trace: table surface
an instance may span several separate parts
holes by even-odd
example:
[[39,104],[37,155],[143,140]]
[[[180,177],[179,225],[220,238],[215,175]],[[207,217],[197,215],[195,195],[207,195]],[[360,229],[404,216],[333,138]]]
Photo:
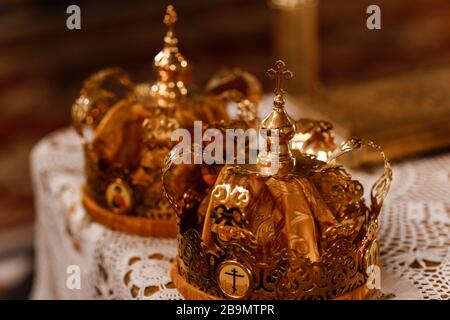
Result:
[[[84,181],[82,149],[78,137],[71,129],[64,129],[49,135],[39,142],[33,150],[31,163],[37,213],[36,230],[37,273],[32,296],[37,299],[90,299],[94,298],[131,299],[178,299],[182,298],[171,282],[169,274],[171,263],[176,254],[176,241],[172,239],[145,238],[112,231],[90,220],[80,202],[80,188]],[[393,165],[394,180],[380,217],[380,229],[381,253],[383,262],[381,283],[383,294],[394,299],[450,299],[450,153],[401,163]],[[69,266],[79,267],[81,274],[81,289],[74,289],[67,285]],[[377,175],[357,172],[353,175],[362,181],[367,188]]]

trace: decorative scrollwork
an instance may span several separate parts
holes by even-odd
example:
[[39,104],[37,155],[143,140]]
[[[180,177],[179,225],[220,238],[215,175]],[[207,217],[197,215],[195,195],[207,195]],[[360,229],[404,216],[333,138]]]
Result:
[[229,184],[221,184],[215,186],[212,192],[212,200],[219,204],[223,205],[227,208],[237,208],[242,211],[243,211],[248,204],[250,198],[249,191],[242,187],[238,186],[233,187]]

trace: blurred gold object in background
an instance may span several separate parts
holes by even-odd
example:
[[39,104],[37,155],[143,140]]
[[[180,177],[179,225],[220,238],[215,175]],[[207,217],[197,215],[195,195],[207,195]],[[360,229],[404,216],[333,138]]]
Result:
[[[354,2],[339,0],[310,1],[306,0],[271,0],[274,10],[274,40],[275,52],[292,64],[300,80],[289,86],[292,95],[298,98],[303,114],[331,121],[341,137],[356,136],[373,139],[382,146],[390,159],[399,159],[450,147],[450,59],[450,3],[442,0],[432,0],[425,4],[419,1],[378,1],[381,11],[381,30],[370,30],[365,27],[366,9],[372,2],[365,0]],[[365,152],[351,158],[352,164],[365,164],[379,162],[379,156]]]
[[273,31],[274,53],[275,57],[282,57],[291,68],[296,75],[295,79],[290,83],[286,84],[290,92],[297,94],[310,94],[316,89],[319,83],[319,33],[318,12],[319,0],[270,0],[269,3],[273,10]]
[[[389,158],[397,160],[435,150],[449,148],[450,142],[450,66],[439,67],[417,70],[396,76],[351,85],[332,88],[327,92],[325,96],[314,101],[310,104],[314,110],[333,122],[339,134],[344,137],[351,136],[369,137],[382,146]],[[378,162],[379,158],[372,153],[364,153],[350,159],[354,164],[369,164]]]

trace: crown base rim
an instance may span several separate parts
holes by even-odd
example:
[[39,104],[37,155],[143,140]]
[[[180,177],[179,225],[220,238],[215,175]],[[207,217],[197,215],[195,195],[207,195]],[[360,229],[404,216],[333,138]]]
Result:
[[[171,278],[176,288],[180,293],[184,299],[189,300],[225,300],[221,298],[204,292],[188,282],[179,272],[178,255],[172,264],[172,268],[170,272]],[[374,289],[369,289],[366,285],[362,285],[352,291],[330,300],[366,300],[371,298],[375,296],[378,290]]]
[[142,217],[120,215],[112,212],[98,205],[88,194],[85,188],[82,188],[82,203],[88,215],[96,222],[112,230],[123,232],[128,234],[146,237],[175,238],[177,237],[177,224],[175,218],[167,220],[153,220]]

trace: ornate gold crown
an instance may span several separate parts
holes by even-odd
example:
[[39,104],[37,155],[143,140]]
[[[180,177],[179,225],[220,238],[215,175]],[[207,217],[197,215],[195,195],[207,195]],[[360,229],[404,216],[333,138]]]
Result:
[[[193,131],[194,120],[201,120],[205,124],[228,118],[226,103],[231,100],[237,103],[240,118],[250,120],[255,117],[256,107],[262,95],[261,86],[254,76],[239,69],[223,70],[214,76],[202,94],[193,94],[189,86],[189,65],[178,49],[178,41],[174,33],[174,25],[177,20],[177,15],[173,7],[169,5],[163,20],[168,29],[164,41],[163,49],[155,56],[153,65],[156,76],[156,82],[135,84],[125,72],[119,69],[108,69],[100,71],[86,80],[78,98],[72,108],[73,127],[81,137],[85,154],[85,163],[86,185],[84,189],[83,202],[89,214],[96,220],[114,229],[145,236],[176,236],[175,215],[163,195],[161,189],[161,169],[164,158],[172,147],[171,134],[175,128],[184,128]],[[171,182],[173,188],[183,190],[186,180],[190,181],[196,177],[186,176],[180,171],[179,176]]]
[[[259,153],[257,165],[245,165],[227,164],[222,167],[215,181],[210,188],[189,190],[180,196],[164,182],[170,174],[173,162],[179,155],[178,150],[173,150],[166,160],[163,177],[163,187],[170,202],[176,208],[179,220],[178,254],[172,273],[173,280],[180,292],[188,299],[363,299],[374,292],[367,284],[371,270],[380,265],[379,246],[377,238],[378,216],[392,179],[392,170],[382,150],[372,142],[366,142],[353,138],[329,152],[334,143],[330,125],[324,122],[300,121],[297,129],[284,108],[282,80],[293,77],[281,60],[268,73],[276,82],[273,110],[261,123],[261,128],[278,134],[278,148],[271,148],[275,135],[268,134],[266,138],[267,148]],[[363,197],[363,187],[360,182],[353,180],[343,166],[336,164],[336,159],[343,154],[364,146],[374,148],[384,159],[384,172],[371,188],[371,205],[367,205]],[[278,158],[278,171],[270,171],[276,160]],[[327,157],[321,161],[313,153]],[[205,172],[206,164],[202,164],[201,172]],[[312,153],[305,152],[312,148]]]

